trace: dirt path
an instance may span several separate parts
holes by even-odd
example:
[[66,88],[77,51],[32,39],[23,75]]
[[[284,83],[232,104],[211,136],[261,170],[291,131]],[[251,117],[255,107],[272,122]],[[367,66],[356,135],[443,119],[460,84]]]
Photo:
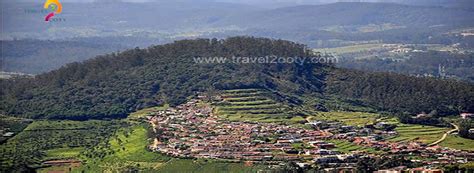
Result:
[[459,127],[456,125],[452,123],[450,123],[451,125],[455,127],[456,128],[449,131],[444,134],[443,134],[442,138],[428,145],[429,146],[433,146],[438,144],[445,140],[446,137],[450,134],[455,132],[459,130]]

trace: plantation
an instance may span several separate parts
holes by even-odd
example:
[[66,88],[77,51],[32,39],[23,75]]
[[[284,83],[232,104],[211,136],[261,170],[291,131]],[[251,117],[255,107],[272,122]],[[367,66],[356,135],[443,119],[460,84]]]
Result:
[[113,137],[90,150],[88,150],[83,153],[85,164],[78,169],[75,169],[74,172],[79,172],[83,171],[88,172],[97,172],[110,171],[121,172],[134,169],[145,170],[154,170],[161,166],[162,164],[170,159],[169,157],[156,153],[147,150],[147,146],[149,143],[147,131],[148,127],[143,124],[139,124],[132,127],[120,129]]
[[[3,171],[16,167],[16,168],[29,166],[30,167],[39,166],[43,160],[75,157],[86,148],[95,146],[102,141],[108,138],[120,127],[126,126],[126,123],[119,121],[99,121],[95,120],[82,122],[74,121],[37,121],[32,123],[23,131],[0,146],[1,154],[1,167]],[[73,150],[68,149],[73,147]]]

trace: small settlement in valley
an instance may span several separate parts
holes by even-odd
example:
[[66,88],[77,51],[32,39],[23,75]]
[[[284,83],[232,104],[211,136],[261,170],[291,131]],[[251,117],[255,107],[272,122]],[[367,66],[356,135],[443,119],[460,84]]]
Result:
[[[177,107],[155,112],[153,116],[147,117],[152,126],[156,136],[153,144],[148,147],[152,150],[175,157],[186,158],[208,158],[235,161],[278,163],[290,161],[295,161],[301,167],[307,166],[314,163],[327,165],[334,167],[354,168],[357,160],[362,157],[379,157],[386,155],[409,154],[429,159],[417,161],[429,165],[456,163],[465,163],[473,159],[474,153],[441,147],[437,145],[431,146],[414,142],[406,143],[388,142],[379,136],[392,135],[391,132],[375,132],[370,129],[343,125],[339,123],[330,123],[319,121],[306,122],[315,128],[312,129],[275,123],[247,122],[234,122],[220,118],[213,113],[213,107],[199,99],[193,99],[188,102]],[[361,151],[356,151],[349,153],[342,153],[335,150],[335,144],[328,142],[332,140],[340,140],[349,142],[353,144],[374,149],[378,153],[369,153]],[[325,123],[325,128],[320,128],[320,123]]]

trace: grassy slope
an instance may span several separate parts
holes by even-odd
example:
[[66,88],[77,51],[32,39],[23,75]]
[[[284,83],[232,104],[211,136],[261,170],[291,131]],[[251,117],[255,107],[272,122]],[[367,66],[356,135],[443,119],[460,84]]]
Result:
[[458,149],[474,151],[474,140],[462,138],[458,136],[454,135],[448,135],[448,137],[442,142],[439,145],[446,147],[452,148],[454,149]]

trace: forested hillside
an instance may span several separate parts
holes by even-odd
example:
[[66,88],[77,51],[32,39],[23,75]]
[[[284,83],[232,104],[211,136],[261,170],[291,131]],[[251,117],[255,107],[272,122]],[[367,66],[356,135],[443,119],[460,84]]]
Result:
[[328,78],[326,92],[331,94],[335,94],[344,97],[360,99],[378,107],[381,110],[401,113],[404,112],[415,114],[423,112],[429,112],[435,110],[443,115],[455,115],[461,112],[470,112],[474,111],[474,85],[466,82],[462,82],[451,80],[443,80],[432,78],[420,78],[391,73],[365,72],[353,70],[336,69],[331,72]]
[[[306,64],[302,66],[295,64],[198,64],[193,62],[193,57],[204,57],[221,56],[225,57],[240,56],[258,56],[275,55],[284,57],[291,56],[305,56],[304,45],[297,44],[287,41],[241,37],[237,37],[224,40],[213,40],[203,39],[178,41],[174,43],[142,49],[134,49],[117,54],[104,55],[81,63],[73,63],[54,71],[40,75],[33,79],[2,80],[0,84],[3,88],[1,92],[2,99],[1,108],[2,112],[13,115],[36,118],[66,118],[75,119],[98,118],[111,118],[122,117],[131,111],[145,107],[166,103],[174,105],[181,103],[196,91],[205,91],[210,88],[224,89],[238,87],[269,87],[291,92],[317,92],[321,90],[322,84],[312,73],[314,68],[318,68],[319,64]],[[291,87],[284,83],[292,83]]]
[[123,117],[134,110],[166,103],[176,105],[183,102],[197,91],[218,90],[238,88],[264,88],[284,94],[308,99],[324,98],[330,96],[359,99],[376,106],[381,110],[397,111],[407,111],[413,113],[438,109],[443,113],[455,113],[473,109],[473,101],[474,85],[452,81],[443,81],[410,77],[399,75],[380,73],[367,73],[338,69],[326,64],[304,63],[305,64],[291,63],[265,64],[253,63],[195,63],[192,57],[230,57],[234,56],[255,57],[274,55],[282,57],[295,56],[305,57],[310,56],[303,45],[287,41],[247,37],[234,37],[223,40],[211,39],[184,40],[169,44],[156,46],[145,49],[134,49],[119,53],[105,55],[80,63],[73,63],[54,71],[37,76],[33,79],[23,79],[1,80],[2,89],[0,93],[2,100],[0,104],[2,113],[29,118],[83,119],[96,118],[114,118]]

